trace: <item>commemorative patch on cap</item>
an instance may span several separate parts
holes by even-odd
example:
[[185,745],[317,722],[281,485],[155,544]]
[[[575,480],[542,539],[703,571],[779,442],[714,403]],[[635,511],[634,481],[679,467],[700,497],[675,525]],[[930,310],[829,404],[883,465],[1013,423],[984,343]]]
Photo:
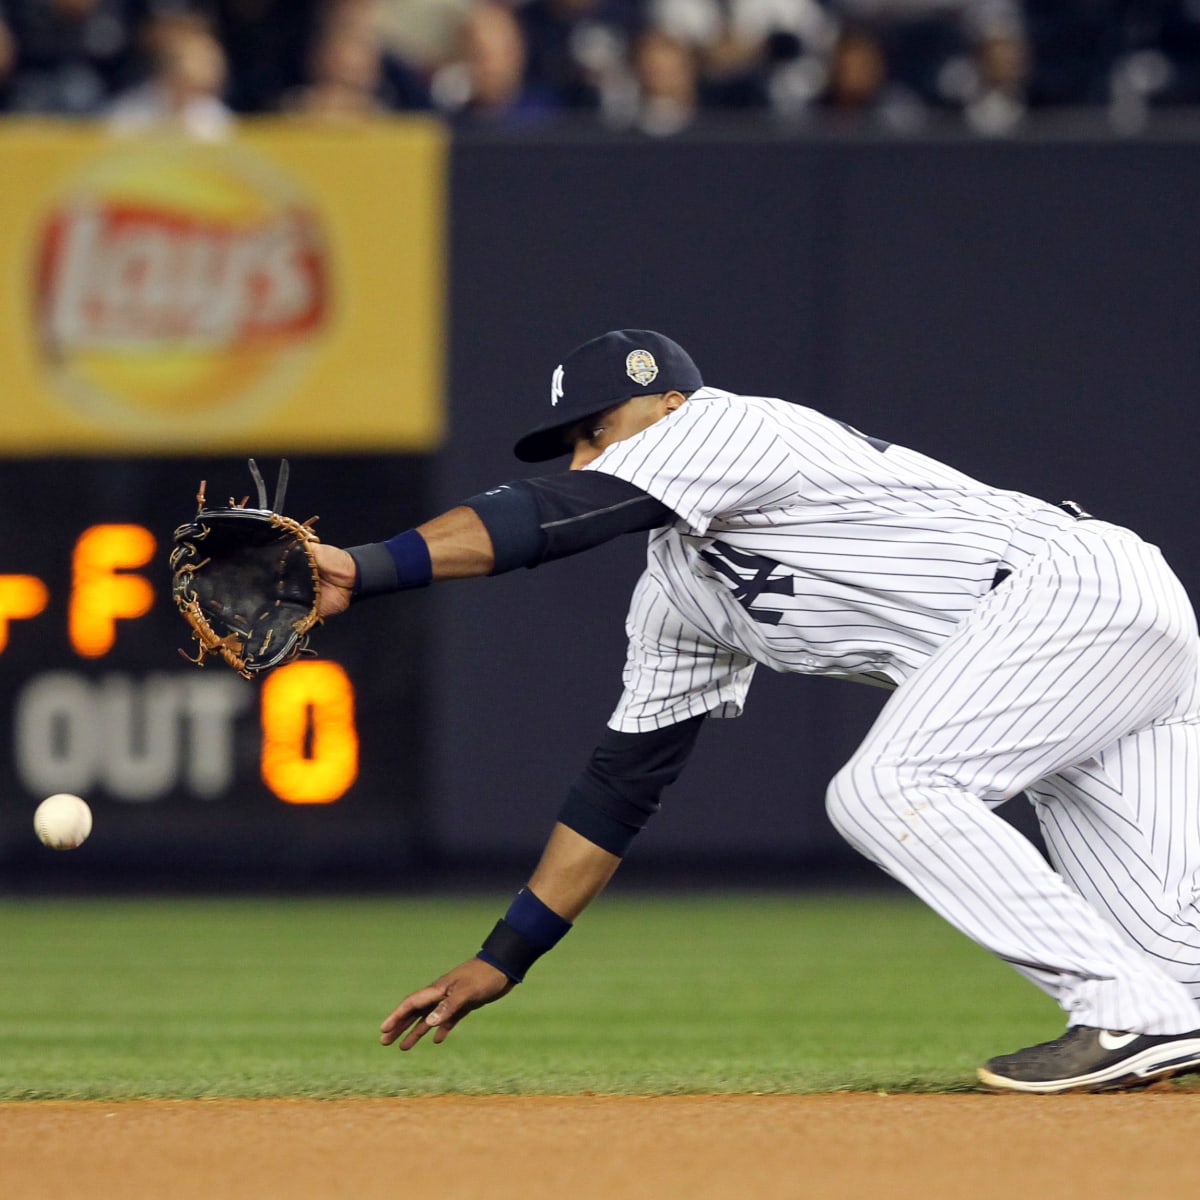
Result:
[[639,396],[676,391],[688,395],[703,386],[699,371],[687,352],[677,343],[657,331],[641,329],[613,330],[577,346],[555,369],[550,381],[550,416],[514,444],[515,455],[524,462],[547,461],[572,451],[571,426]]
[[626,359],[626,375],[641,386],[645,386],[653,381],[659,373],[659,369],[654,357],[650,352],[644,349],[637,349],[630,352]]

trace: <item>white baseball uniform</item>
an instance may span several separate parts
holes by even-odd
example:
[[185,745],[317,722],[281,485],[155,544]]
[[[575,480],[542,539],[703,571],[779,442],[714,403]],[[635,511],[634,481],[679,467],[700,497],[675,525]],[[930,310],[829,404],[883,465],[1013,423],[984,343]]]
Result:
[[[755,666],[856,679],[897,689],[859,749],[828,787],[828,814],[846,839],[969,936],[1001,957],[1062,1004],[1072,1024],[1164,1034],[1200,1029],[1200,642],[1189,598],[1156,549],[1117,525],[1077,518],[1041,500],[987,486],[917,452],[872,440],[807,407],[705,387],[647,430],[610,446],[586,468],[625,479],[671,508],[679,520],[650,534],[647,565],[629,608],[625,689],[609,726],[630,733],[662,728],[699,714],[738,715]],[[1024,790],[1033,799],[1057,874],[1025,838],[989,809]]]

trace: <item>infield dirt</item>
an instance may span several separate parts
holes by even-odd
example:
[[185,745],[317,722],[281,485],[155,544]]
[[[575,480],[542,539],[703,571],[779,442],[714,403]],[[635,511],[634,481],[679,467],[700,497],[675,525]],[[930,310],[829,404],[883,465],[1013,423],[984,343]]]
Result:
[[974,1094],[946,1095],[447,1097],[386,1099],[37,1102],[0,1104],[0,1195],[6,1200],[390,1200],[398,1198],[517,1200],[742,1200],[925,1199],[970,1195],[973,1200],[1044,1196],[1097,1200],[1188,1194],[1200,1181],[1195,1143],[1200,1124],[1200,1087],[1162,1086],[1144,1092],[1106,1096],[1021,1097]]

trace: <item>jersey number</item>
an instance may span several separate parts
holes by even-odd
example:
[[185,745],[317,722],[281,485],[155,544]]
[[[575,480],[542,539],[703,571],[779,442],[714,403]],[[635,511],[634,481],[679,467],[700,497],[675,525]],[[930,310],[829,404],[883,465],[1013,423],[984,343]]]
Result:
[[[783,569],[778,562],[762,556],[738,550],[718,540],[700,552],[700,557],[732,583],[732,595],[756,622],[774,625],[781,621],[782,613],[771,609],[753,607],[754,602],[763,594],[794,595],[794,577]],[[782,573],[773,577],[775,571]]]

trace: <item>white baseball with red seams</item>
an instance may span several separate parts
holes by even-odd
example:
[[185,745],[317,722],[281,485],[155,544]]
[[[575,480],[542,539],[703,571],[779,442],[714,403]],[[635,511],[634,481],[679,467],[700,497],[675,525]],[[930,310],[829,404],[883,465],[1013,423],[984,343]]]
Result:
[[41,802],[35,812],[33,825],[37,836],[42,843],[53,849],[60,850],[75,849],[85,841],[91,832],[93,821],[90,808],[81,797],[66,792],[50,796]]

